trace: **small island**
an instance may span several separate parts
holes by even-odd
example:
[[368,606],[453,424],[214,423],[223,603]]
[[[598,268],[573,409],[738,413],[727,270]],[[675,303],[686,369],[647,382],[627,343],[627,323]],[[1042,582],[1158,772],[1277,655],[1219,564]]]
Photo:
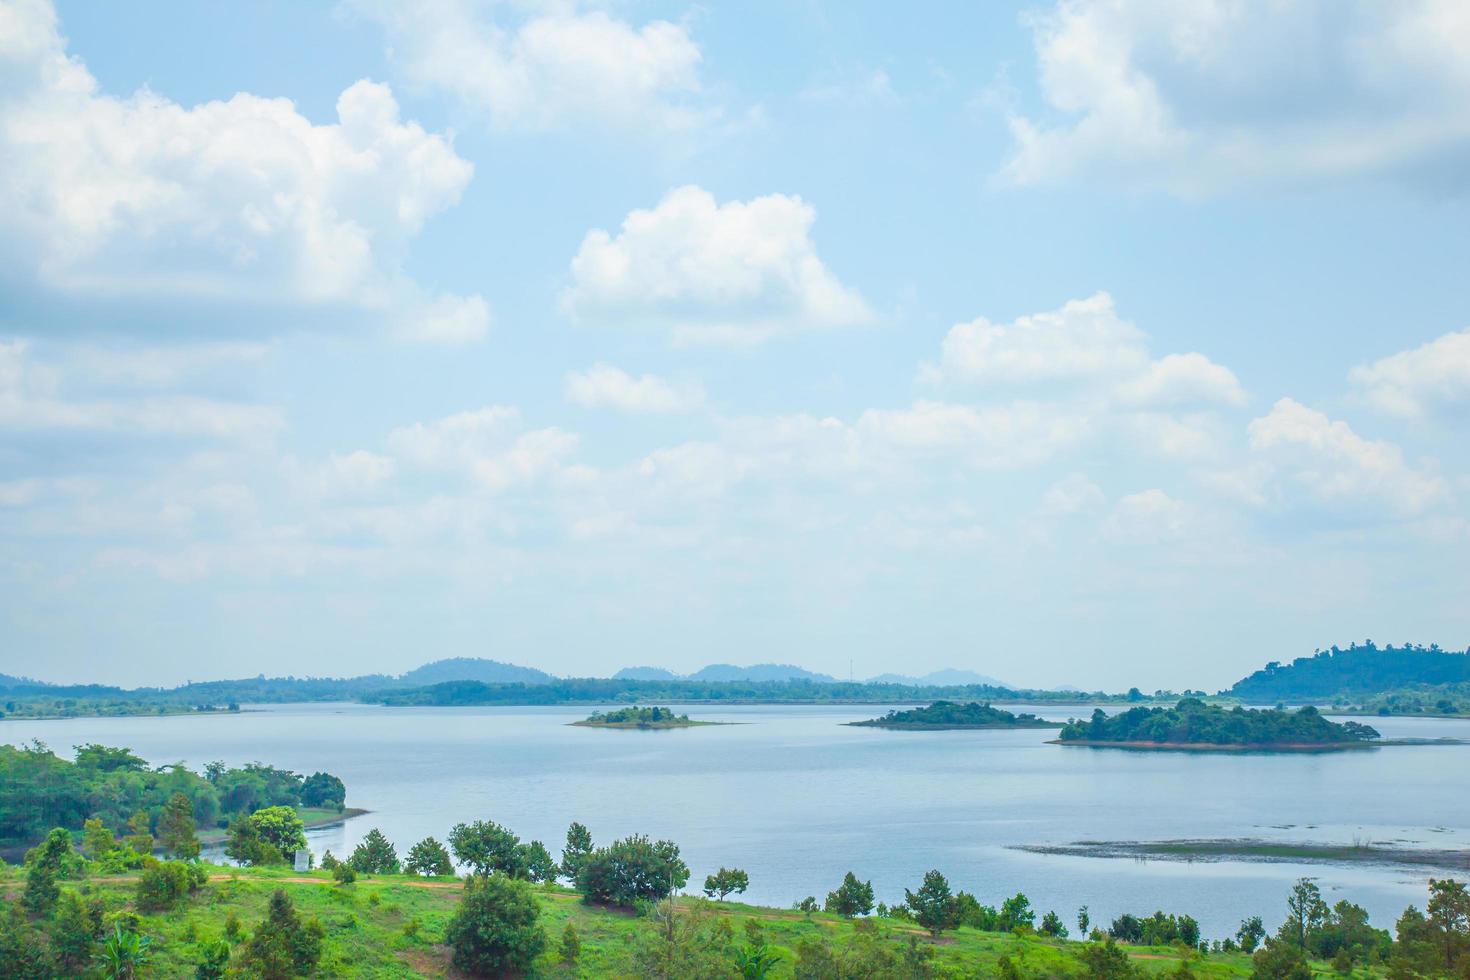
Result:
[[1371,746],[1380,736],[1378,730],[1355,722],[1335,723],[1324,718],[1315,707],[1306,706],[1294,711],[1283,709],[1247,709],[1237,706],[1229,710],[1188,697],[1172,708],[1137,707],[1110,717],[1098,708],[1089,721],[1071,720],[1062,729],[1056,744],[1156,750],[1203,750],[1327,751]]
[[1020,728],[1059,728],[1061,723],[1045,721],[1031,714],[1016,714],[994,707],[988,703],[969,702],[963,703],[940,700],[925,707],[901,711],[893,710],[878,719],[846,723],[858,727],[873,727],[897,730],[954,730]]
[[582,721],[573,722],[573,726],[620,729],[657,730],[717,725],[722,723],[691,720],[687,714],[675,714],[672,709],[657,706],[649,707],[631,706],[606,712],[595,712]]

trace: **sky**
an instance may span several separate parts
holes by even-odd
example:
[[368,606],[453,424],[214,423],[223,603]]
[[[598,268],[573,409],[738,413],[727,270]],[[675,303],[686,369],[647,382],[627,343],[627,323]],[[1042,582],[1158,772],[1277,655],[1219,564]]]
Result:
[[1470,645],[1470,9],[1458,0],[1000,3],[588,2],[96,3],[0,0],[0,556],[0,671],[60,682],[167,684],[229,676],[397,673],[442,656],[490,657],[568,675],[604,675],[625,665],[787,662],[845,677],[959,667],[1034,686],[1222,688],[1259,665],[1358,640]]

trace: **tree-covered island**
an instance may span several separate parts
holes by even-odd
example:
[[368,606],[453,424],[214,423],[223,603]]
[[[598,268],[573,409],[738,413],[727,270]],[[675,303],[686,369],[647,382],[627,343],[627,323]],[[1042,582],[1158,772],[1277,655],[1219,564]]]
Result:
[[898,730],[951,730],[1017,728],[1060,728],[1060,723],[1045,721],[1030,713],[1017,714],[994,707],[988,703],[971,702],[965,703],[941,700],[924,707],[906,710],[891,710],[882,717],[847,724],[858,727],[873,727]]
[[631,706],[606,712],[594,712],[586,719],[571,724],[576,726],[621,729],[655,730],[694,727],[721,724],[716,722],[690,720],[687,714],[677,714],[670,708],[654,706],[648,707]]
[[1282,709],[1247,709],[1237,706],[1229,710],[1187,697],[1172,708],[1137,707],[1110,717],[1098,708],[1089,720],[1071,720],[1063,727],[1057,740],[1060,744],[1153,749],[1198,749],[1316,751],[1366,746],[1380,737],[1372,727],[1353,722],[1335,723],[1324,718],[1315,707],[1306,706],[1294,711]]

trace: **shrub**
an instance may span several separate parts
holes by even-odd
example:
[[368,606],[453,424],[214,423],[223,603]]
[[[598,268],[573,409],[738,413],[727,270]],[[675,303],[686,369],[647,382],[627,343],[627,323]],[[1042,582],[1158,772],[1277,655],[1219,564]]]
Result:
[[546,937],[538,923],[539,907],[530,886],[525,882],[498,875],[491,877],[477,876],[470,881],[460,905],[446,929],[445,938],[453,950],[452,961],[455,967],[473,975],[494,976],[527,969],[546,946]]
[[271,897],[267,918],[258,926],[245,949],[243,960],[248,973],[269,977],[291,977],[309,974],[319,960],[324,929],[315,919],[303,922],[298,915],[290,898],[284,890],[277,889]]
[[145,866],[139,878],[136,893],[137,908],[151,912],[163,911],[171,908],[192,890],[189,868],[181,862],[164,862],[150,861]]
[[335,865],[332,871],[333,878],[340,885],[349,885],[355,882],[357,875],[356,871],[350,863],[340,862]]
[[592,852],[580,865],[577,883],[587,901],[632,907],[638,901],[655,901],[665,898],[686,884],[690,871],[680,858],[678,846],[667,840],[651,841],[647,836],[635,835]]

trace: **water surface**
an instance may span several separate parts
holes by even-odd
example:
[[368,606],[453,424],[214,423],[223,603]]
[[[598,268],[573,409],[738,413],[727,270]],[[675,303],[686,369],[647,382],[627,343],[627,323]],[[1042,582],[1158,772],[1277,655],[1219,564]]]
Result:
[[[745,724],[647,732],[569,727],[588,708],[391,708],[346,704],[271,706],[231,715],[0,722],[0,740],[17,743],[39,738],[63,753],[86,741],[127,746],[154,764],[261,761],[307,773],[324,769],[345,779],[349,803],[372,814],[309,834],[313,849],[344,855],[374,825],[404,852],[426,834],[444,840],[455,821],[493,818],[559,854],[568,821],[581,820],[601,843],[636,831],[675,840],[693,871],[691,890],[720,865],[745,868],[750,876],[749,901],[785,906],[809,894],[821,899],[849,869],[873,881],[880,900],[896,902],[933,867],[989,904],[1022,890],[1039,910],[1056,908],[1070,924],[1084,903],[1102,924],[1121,912],[1178,911],[1195,915],[1210,938],[1226,935],[1247,915],[1262,914],[1271,927],[1283,918],[1285,893],[1297,876],[1316,876],[1330,903],[1345,897],[1367,906],[1376,924],[1388,927],[1407,904],[1423,905],[1429,869],[1222,862],[1136,861],[1025,853],[1011,846],[1094,840],[1257,837],[1289,840],[1407,842],[1438,848],[1470,847],[1470,747],[1400,747],[1326,754],[1200,754],[1136,752],[1047,745],[1048,730],[900,732],[842,726],[887,711],[876,706],[686,706],[692,717]],[[1470,720],[1369,719],[1386,737],[1470,737]],[[1089,707],[1021,706],[1048,719],[1090,714]]]

